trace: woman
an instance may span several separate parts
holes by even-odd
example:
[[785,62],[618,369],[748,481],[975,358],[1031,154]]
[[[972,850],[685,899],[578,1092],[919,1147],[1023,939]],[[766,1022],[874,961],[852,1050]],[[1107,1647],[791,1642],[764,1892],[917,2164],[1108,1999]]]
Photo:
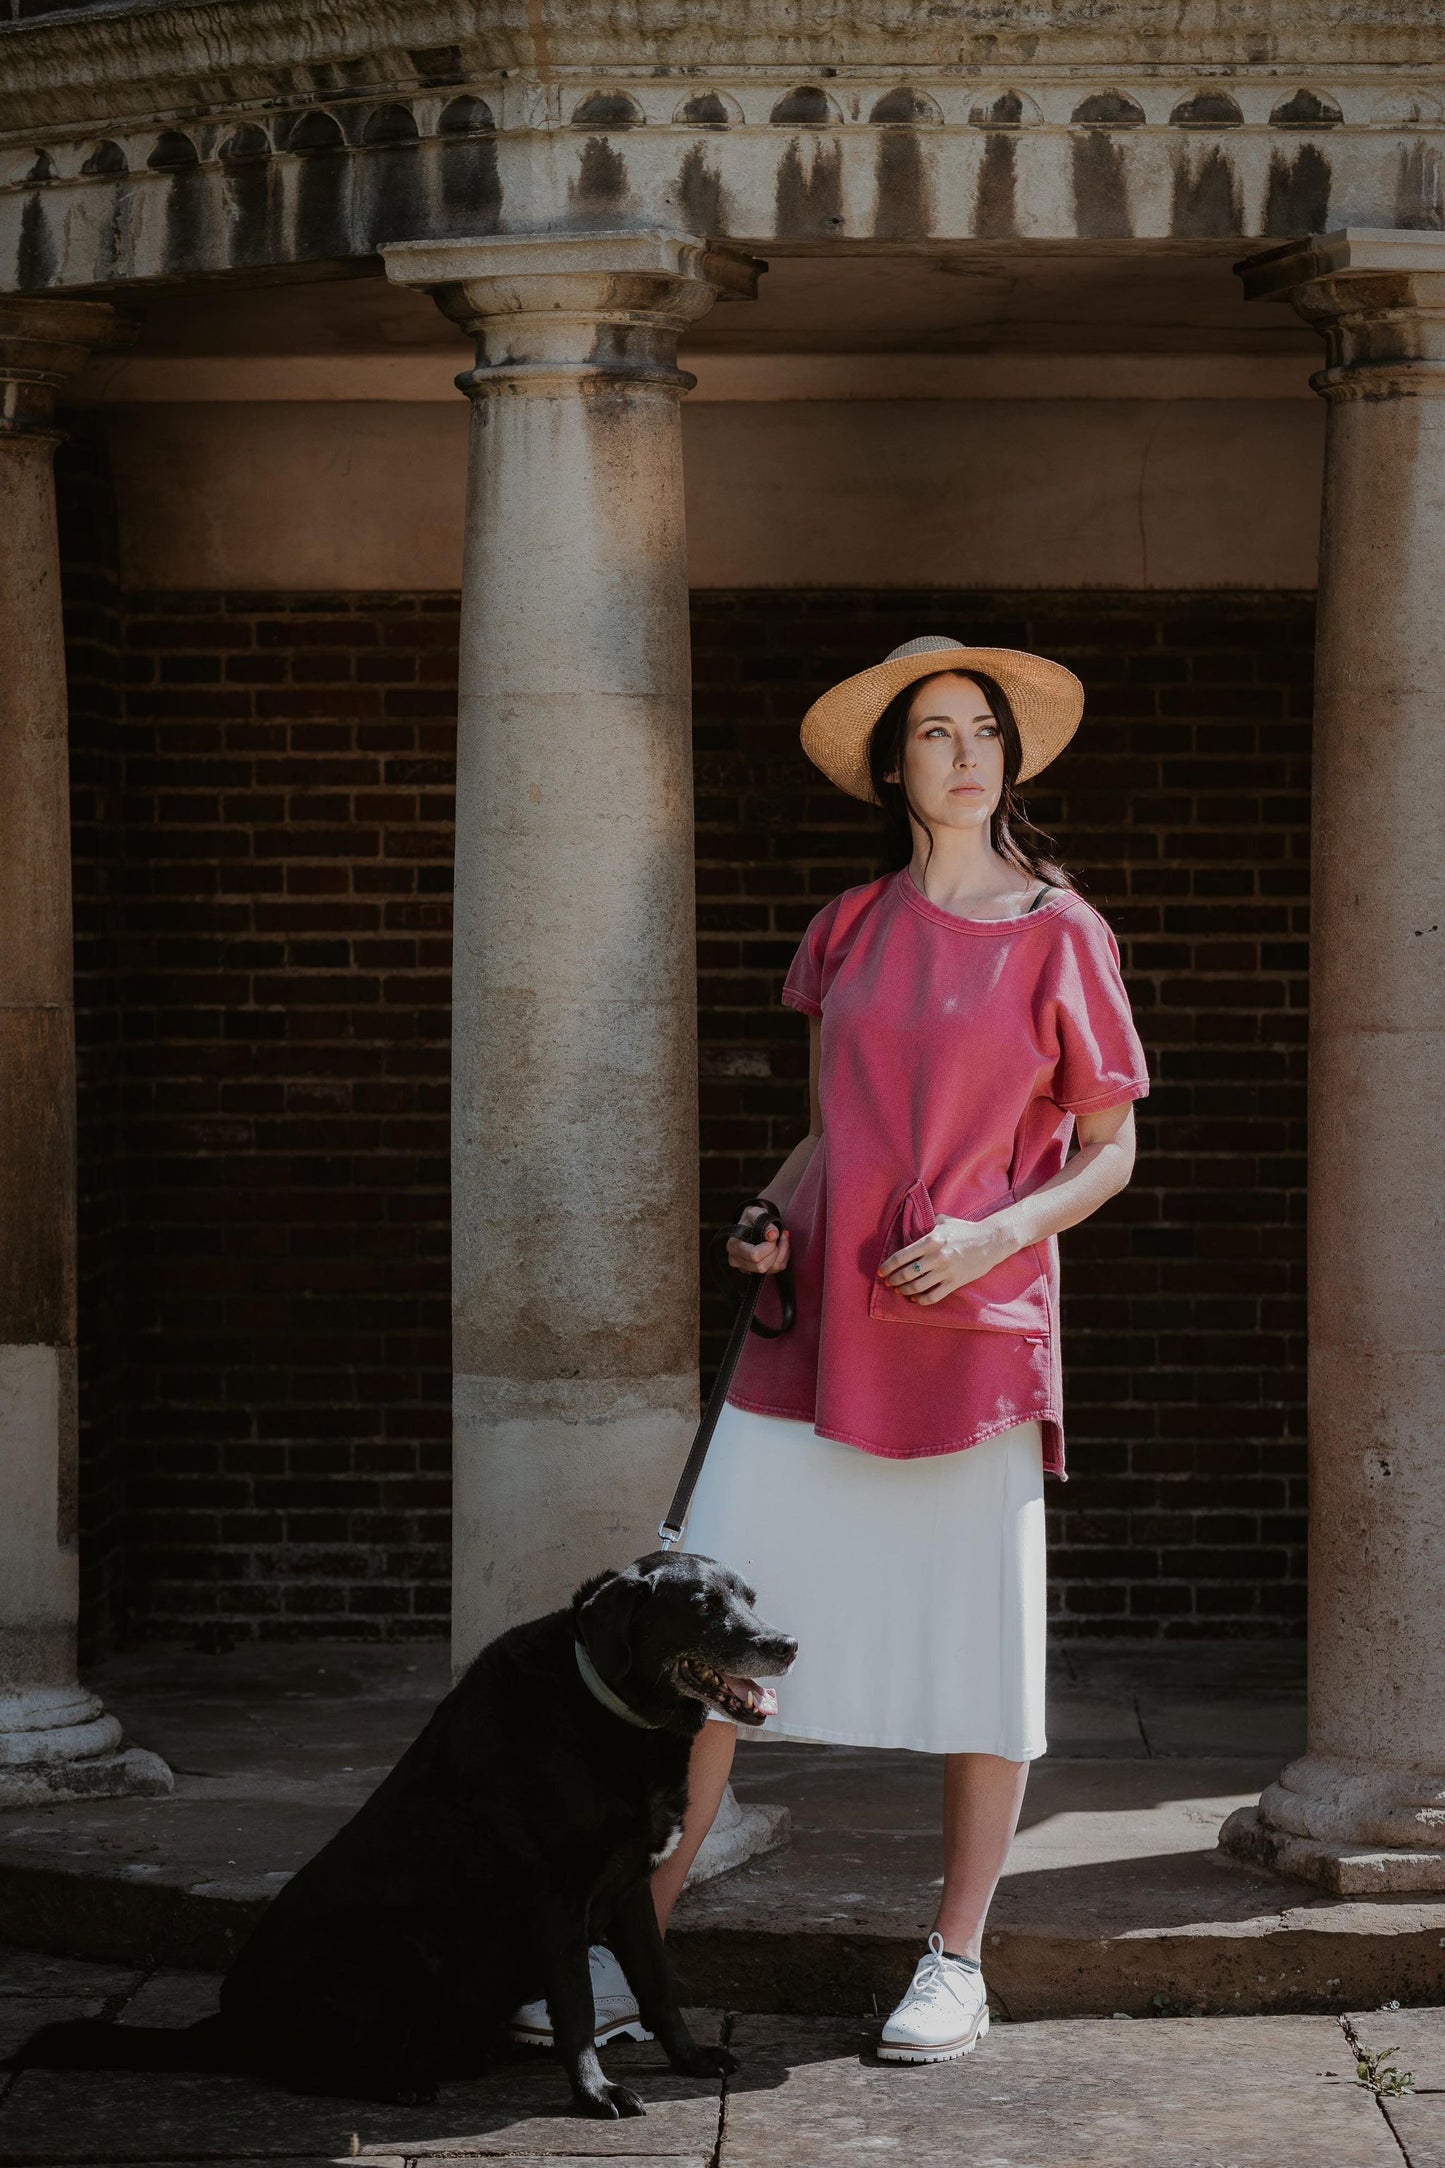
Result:
[[[1042,1475],[1064,1473],[1055,1239],[1126,1186],[1135,1156],[1132,1102],[1149,1088],[1110,930],[1048,859],[1014,792],[1072,737],[1083,707],[1078,678],[1044,657],[927,637],[825,693],[803,721],[804,751],[846,793],[882,805],[895,871],[838,897],[812,919],[786,979],[782,1000],[811,1018],[810,1129],[768,1186],[787,1231],[728,1245],[735,1267],[768,1275],[793,1266],[798,1322],[785,1337],[748,1340],[691,1509],[685,1543],[738,1569],[801,1644],[797,1666],[779,1685],[773,1736],[944,1754],[944,1887],[926,1952],[879,2042],[885,2059],[943,2061],[970,2052],[989,2024],[980,1953],[986,1915],[1016,1828],[1029,1762],[1044,1751],[1045,1592]],[[710,1719],[696,1744],[684,1836],[652,1885],[664,1926],[728,1781],[736,1727]]]

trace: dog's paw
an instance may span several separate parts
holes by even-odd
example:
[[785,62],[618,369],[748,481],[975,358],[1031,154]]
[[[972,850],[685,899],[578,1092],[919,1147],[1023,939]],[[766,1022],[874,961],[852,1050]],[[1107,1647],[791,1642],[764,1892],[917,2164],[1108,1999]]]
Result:
[[646,2112],[644,2103],[629,2087],[607,2081],[598,2093],[586,2093],[577,2102],[578,2112],[600,2119],[614,2119],[643,2116]]
[[738,2070],[738,2060],[727,2050],[720,2047],[694,2046],[690,2051],[672,2059],[672,2068],[680,2073],[696,2077],[729,2076]]

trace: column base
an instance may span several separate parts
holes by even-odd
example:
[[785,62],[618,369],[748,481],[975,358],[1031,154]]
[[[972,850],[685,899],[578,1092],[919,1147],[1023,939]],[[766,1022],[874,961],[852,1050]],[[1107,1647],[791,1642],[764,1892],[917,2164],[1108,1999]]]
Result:
[[1445,1854],[1334,1845],[1280,1831],[1268,1824],[1257,1807],[1238,1808],[1221,1827],[1218,1843],[1233,1856],[1310,1883],[1340,1897],[1373,1897],[1404,1894],[1445,1895]]
[[175,1781],[167,1764],[151,1751],[122,1745],[122,1727],[116,1718],[105,1713],[99,1698],[79,1686],[37,1688],[0,1698],[0,1807],[45,1805],[62,1801],[130,1795],[158,1796],[172,1793]]
[[1219,1845],[1231,1853],[1315,1883],[1337,1895],[1445,1894],[1445,1772],[1308,1753],[1288,1766],[1261,1797],[1258,1807],[1237,1810],[1220,1829]]
[[129,1748],[122,1752],[69,1763],[36,1763],[20,1769],[0,1769],[0,1808],[48,1805],[71,1801],[124,1796],[158,1797],[173,1793],[173,1774],[160,1756],[141,1748]]
[[683,1884],[686,1890],[739,1868],[751,1860],[788,1844],[791,1836],[791,1815],[785,1806],[756,1804],[744,1807],[737,1800],[730,1785],[726,1789],[716,1818]]

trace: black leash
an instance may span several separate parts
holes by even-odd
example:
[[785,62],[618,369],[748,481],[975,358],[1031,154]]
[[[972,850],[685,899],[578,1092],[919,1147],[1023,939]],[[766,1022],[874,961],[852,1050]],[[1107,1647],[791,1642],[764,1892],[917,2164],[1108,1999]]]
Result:
[[[750,1331],[772,1339],[793,1328],[796,1306],[790,1268],[771,1274],[737,1274],[725,1266],[725,1243],[734,1236],[751,1243],[761,1241],[770,1225],[782,1232],[782,1214],[769,1198],[753,1198],[743,1208],[743,1214],[756,1211],[760,1216],[739,1223],[715,1236],[709,1250],[714,1270],[725,1269],[729,1286],[742,1277],[744,1284],[727,1347],[670,1505],[657,1531],[661,1548],[666,1552],[682,1534],[687,1513],[745,1341]],[[754,1318],[763,1286],[770,1282],[778,1287],[781,1310],[780,1323],[772,1327]]]

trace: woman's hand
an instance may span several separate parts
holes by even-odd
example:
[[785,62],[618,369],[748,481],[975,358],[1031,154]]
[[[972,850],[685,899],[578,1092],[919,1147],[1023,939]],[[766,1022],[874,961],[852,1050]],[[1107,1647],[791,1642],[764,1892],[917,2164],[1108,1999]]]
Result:
[[940,1215],[931,1233],[891,1254],[878,1269],[878,1279],[924,1308],[974,1281],[1016,1253],[1024,1245],[1012,1234],[1007,1209],[980,1222]]
[[790,1262],[790,1237],[787,1229],[779,1233],[776,1227],[768,1226],[763,1239],[753,1244],[734,1236],[729,1239],[726,1249],[727,1262],[738,1271],[765,1274],[780,1271]]

